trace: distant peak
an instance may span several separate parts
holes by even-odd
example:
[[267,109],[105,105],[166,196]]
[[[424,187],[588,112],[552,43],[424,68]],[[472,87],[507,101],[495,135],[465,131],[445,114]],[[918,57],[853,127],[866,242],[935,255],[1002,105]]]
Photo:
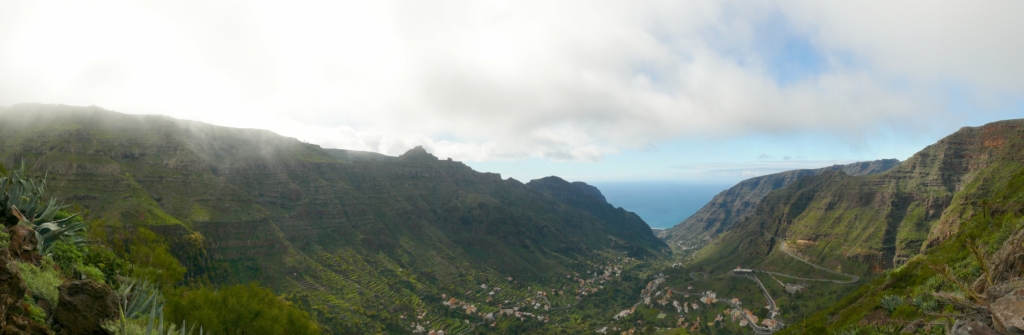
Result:
[[567,183],[569,183],[567,181],[557,176],[547,176],[549,177],[544,177],[540,179],[541,181],[548,182]]
[[405,153],[399,156],[399,158],[404,159],[424,159],[437,160],[437,157],[433,155],[426,151],[423,147],[419,145],[409,150]]

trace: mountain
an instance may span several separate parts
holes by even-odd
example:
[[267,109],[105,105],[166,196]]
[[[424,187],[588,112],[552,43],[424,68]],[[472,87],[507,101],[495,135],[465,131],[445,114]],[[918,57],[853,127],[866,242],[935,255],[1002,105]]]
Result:
[[[534,286],[557,287],[574,283],[579,273],[590,271],[600,262],[627,255],[640,258],[665,254],[668,249],[637,216],[603,203],[596,188],[581,186],[559,191],[563,183],[538,182],[542,189],[491,173],[480,173],[452,159],[440,160],[419,146],[398,157],[362,152],[322,148],[261,130],[227,128],[161,116],[127,115],[96,108],[46,105],[18,105],[0,110],[0,162],[9,167],[24,162],[30,171],[47,175],[48,186],[62,202],[82,205],[93,221],[102,222],[108,239],[122,231],[152,230],[185,267],[188,280],[230,283],[257,281],[298,301],[331,333],[409,332],[409,317],[424,314],[418,322],[433,320],[436,327],[470,328],[441,303],[444,296],[470,302],[482,309],[496,310],[501,301],[522,301],[535,293]],[[496,326],[523,330],[509,321]],[[480,287],[503,287],[490,295]]]
[[884,172],[900,163],[895,159],[884,159],[867,162],[860,162],[844,165],[838,165],[817,169],[806,169],[794,170],[747,179],[715,196],[712,200],[695,213],[675,226],[660,233],[660,237],[672,245],[680,246],[695,247],[728,230],[754,213],[759,203],[772,191],[783,188],[803,177],[819,175],[827,171],[841,171],[850,176],[868,175]]
[[707,248],[703,263],[730,262],[724,254],[734,252],[736,259],[746,258],[745,264],[769,263],[780,256],[775,246],[781,244],[817,264],[870,275],[871,279],[850,295],[834,301],[805,320],[805,330],[791,329],[788,333],[819,333],[827,329],[842,329],[852,332],[869,328],[878,329],[917,320],[944,325],[938,330],[962,329],[951,333],[1018,333],[1024,330],[1024,321],[1020,318],[1024,305],[1022,270],[1024,263],[1024,184],[1024,120],[1007,120],[976,127],[965,127],[921,151],[886,173],[862,177],[851,177],[835,173],[802,180],[767,197],[755,215],[722,237],[722,243]]
[[583,182],[573,182],[572,184],[577,187],[585,193],[589,194],[599,199],[603,202],[607,203],[607,199],[605,197],[597,187],[587,184]]
[[[860,334],[893,333],[1011,334],[1024,331],[1024,275],[1024,248],[1020,247],[1024,240],[1024,120],[1007,120],[976,127],[965,127],[927,147],[885,172],[853,175],[835,168],[785,181],[789,184],[770,191],[740,220],[681,261],[664,268],[663,277],[651,279],[640,308],[622,312],[641,314],[644,322],[662,327],[682,327],[703,333],[754,333],[800,334]],[[661,307],[673,305],[680,292],[693,308],[673,323],[658,320],[654,315],[678,313],[678,309]],[[725,323],[688,323],[693,319],[711,320],[731,311]],[[697,294],[704,305],[691,303]]]
[[[527,186],[539,192],[547,195],[562,203],[584,211],[599,219],[607,231],[612,232],[615,236],[624,237],[628,241],[645,241],[648,246],[660,246],[665,244],[654,236],[650,227],[637,215],[622,208],[616,208],[607,202],[599,190],[595,187],[582,182],[576,182],[570,183],[560,178],[552,176],[530,181]],[[642,253],[643,250],[636,250]]]
[[[955,234],[960,223],[978,213],[966,205],[972,202],[987,202],[985,193],[1010,181],[1024,163],[1024,119],[991,123],[981,127],[966,127],[915,154],[903,163],[883,173],[861,176],[851,176],[841,171],[829,171],[818,175],[801,178],[784,188],[771,193],[763,199],[754,212],[702,252],[706,255],[732,254],[731,259],[771,255],[782,238],[792,241],[803,240],[800,251],[820,264],[844,265],[861,273],[878,272],[901,264]],[[707,257],[708,262],[718,262]]]

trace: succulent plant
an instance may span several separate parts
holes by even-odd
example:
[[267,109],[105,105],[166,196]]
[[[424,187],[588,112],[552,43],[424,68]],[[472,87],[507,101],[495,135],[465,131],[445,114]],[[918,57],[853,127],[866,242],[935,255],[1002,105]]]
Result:
[[165,301],[157,285],[148,282],[122,278],[120,286],[116,292],[119,302],[120,318],[117,322],[120,334],[128,334],[129,320],[134,319],[146,318],[147,322],[144,334],[149,335],[173,335],[177,334],[188,335],[198,332],[199,335],[203,335],[204,331],[201,326],[197,329],[197,324],[188,325],[183,319],[180,328],[169,327],[165,328],[164,323],[163,308]]
[[82,233],[88,225],[83,221],[73,221],[77,214],[58,219],[61,210],[67,207],[59,204],[54,196],[47,200],[42,196],[46,190],[45,178],[34,179],[26,177],[24,161],[20,168],[9,172],[0,169],[0,209],[7,224],[11,217],[17,219],[16,224],[27,226],[35,231],[38,242],[37,250],[44,255],[50,252],[55,241],[61,240],[78,245],[84,244],[86,240]]
[[901,297],[893,295],[886,295],[881,299],[880,304],[881,306],[890,313],[892,313],[900,306],[905,305],[905,300]]

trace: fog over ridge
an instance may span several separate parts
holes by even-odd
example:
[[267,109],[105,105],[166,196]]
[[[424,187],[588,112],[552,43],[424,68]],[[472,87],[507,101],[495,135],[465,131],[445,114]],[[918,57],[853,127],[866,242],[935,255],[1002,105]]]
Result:
[[847,3],[704,1],[647,1],[624,3],[607,1],[511,2],[314,1],[297,3],[184,1],[172,4],[107,1],[85,3],[54,1],[0,4],[0,93],[0,105],[30,102],[94,105],[126,113],[154,113],[230,126],[267,129],[326,147],[373,151],[395,156],[419,144],[440,156],[473,162],[534,159],[597,162],[610,155],[656,147],[670,141],[716,141],[754,134],[785,137],[805,133],[853,150],[874,145],[868,139],[889,133],[945,133],[962,125],[1012,114],[1024,94],[1024,66],[1015,59],[1024,48],[1024,29],[1017,29],[1012,13],[1021,13],[1020,3],[984,3],[963,8],[952,2]]

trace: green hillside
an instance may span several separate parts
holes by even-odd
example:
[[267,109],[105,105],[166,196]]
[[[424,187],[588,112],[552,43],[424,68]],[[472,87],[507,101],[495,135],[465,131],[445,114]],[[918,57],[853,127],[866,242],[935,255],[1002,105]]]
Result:
[[[113,241],[124,238],[125,231],[153,231],[184,267],[186,282],[225,284],[258,281],[304,306],[329,333],[408,332],[417,327],[466,330],[490,320],[494,331],[511,332],[549,327],[559,321],[508,317],[489,320],[484,315],[535,299],[537,288],[569,290],[585,274],[627,257],[663,256],[668,250],[635,215],[623,226],[563,202],[515,180],[473,170],[458,161],[440,160],[418,147],[399,157],[323,148],[260,130],[227,128],[157,116],[126,115],[97,108],[44,105],[18,105],[0,111],[0,161],[10,167],[23,161],[30,171],[46,175],[52,192],[63,202],[78,204],[99,224],[93,237]],[[457,297],[459,310],[441,303]],[[567,294],[566,304],[579,299]]]
[[[988,287],[1006,287],[1022,276],[1024,252],[1021,228],[1024,224],[1024,120],[1009,120],[978,127],[966,127],[928,147],[886,172],[863,176],[851,176],[839,170],[801,177],[787,186],[769,193],[749,216],[696,252],[691,262],[665,272],[670,279],[666,285],[694,285],[688,273],[706,272],[713,280],[695,285],[744,300],[766,301],[752,281],[730,275],[730,270],[739,267],[754,270],[778,305],[783,319],[789,323],[783,333],[823,334],[827,332],[847,334],[897,333],[902,330],[920,333],[944,333],[960,321],[961,327],[972,318],[996,330],[1005,330],[993,316],[1009,308],[994,303],[1006,293],[985,292]],[[799,293],[786,293],[784,284],[803,285]],[[753,313],[763,318],[770,315],[764,308]],[[806,279],[784,278],[780,273]],[[916,321],[914,329],[905,328]]]
[[713,238],[737,225],[741,221],[754,214],[759,203],[772,191],[783,188],[803,177],[817,175],[830,171],[842,171],[848,175],[855,176],[875,174],[886,171],[899,164],[899,160],[891,159],[880,160],[832,166],[818,169],[800,169],[751,178],[743,181],[717,195],[698,211],[675,226],[660,233],[659,236],[675,248],[688,250],[701,247]]
[[[380,333],[514,334],[527,333],[727,334],[744,333],[866,334],[914,333],[941,334],[966,327],[1012,333],[1024,304],[1024,156],[1024,119],[963,128],[901,163],[889,160],[790,172],[748,180],[719,195],[697,215],[671,230],[671,243],[700,247],[675,256],[636,214],[608,204],[598,188],[550,176],[525,183],[475,171],[460,162],[437,158],[419,146],[396,158],[368,152],[327,149],[265,131],[227,128],[157,116],[126,115],[93,107],[20,105],[0,110],[0,164],[25,167],[23,174],[45,178],[46,196],[68,205],[54,221],[81,213],[73,222],[94,244],[69,236],[66,243],[39,243],[34,252],[20,252],[28,239],[12,234],[23,225],[14,209],[4,208],[6,242],[19,247],[0,248],[0,257],[27,287],[0,294],[5,306],[28,306],[7,319],[21,329],[59,329],[70,322],[47,321],[55,290],[86,277],[119,290],[132,278],[148,281],[168,299],[162,313],[136,314],[129,323],[142,328],[145,315],[162,315],[230,333],[247,324],[269,332]],[[268,317],[249,324],[244,318],[263,313]]]

